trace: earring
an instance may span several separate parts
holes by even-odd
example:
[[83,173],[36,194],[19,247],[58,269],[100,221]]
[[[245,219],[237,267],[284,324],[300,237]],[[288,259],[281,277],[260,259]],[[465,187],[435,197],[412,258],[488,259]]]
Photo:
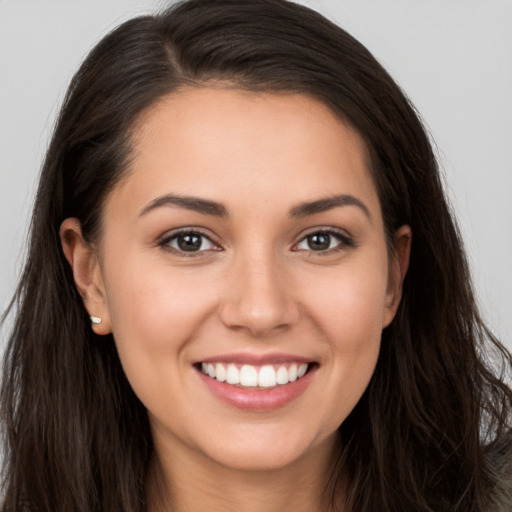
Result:
[[91,314],[90,319],[92,325],[97,325],[101,323],[102,321],[101,317],[97,317],[92,315]]

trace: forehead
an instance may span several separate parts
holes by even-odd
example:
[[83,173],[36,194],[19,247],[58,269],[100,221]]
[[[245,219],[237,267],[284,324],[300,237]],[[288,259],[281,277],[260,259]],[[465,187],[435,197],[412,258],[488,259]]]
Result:
[[298,202],[331,195],[335,192],[361,195],[371,202],[379,202],[370,172],[368,152],[362,139],[356,131],[338,118],[323,104],[305,95],[293,94],[256,93],[224,88],[188,88],[163,98],[144,113],[134,127],[131,164],[124,178],[116,188],[116,192],[128,188],[134,203],[148,201],[161,194],[168,193],[200,196],[223,202],[231,200],[243,204],[254,199],[285,203],[294,201]]

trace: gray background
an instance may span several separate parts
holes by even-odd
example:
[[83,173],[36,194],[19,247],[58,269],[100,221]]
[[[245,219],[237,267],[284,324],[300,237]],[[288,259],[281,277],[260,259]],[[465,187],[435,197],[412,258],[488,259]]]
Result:
[[[512,0],[311,0],[304,2],[330,17],[367,45],[405,90],[423,116],[437,144],[441,164],[445,172],[447,190],[457,214],[467,247],[479,301],[492,329],[512,348]],[[70,78],[90,48],[108,31],[124,20],[163,5],[161,0],[0,0],[0,311],[4,310],[13,291],[22,263],[28,219],[38,172],[58,108]]]

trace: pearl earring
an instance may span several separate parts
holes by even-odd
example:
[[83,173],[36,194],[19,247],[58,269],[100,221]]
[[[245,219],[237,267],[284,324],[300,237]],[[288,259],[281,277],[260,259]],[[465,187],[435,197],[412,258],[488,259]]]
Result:
[[90,319],[92,325],[97,325],[101,323],[102,321],[101,317],[97,317],[92,315],[91,314]]

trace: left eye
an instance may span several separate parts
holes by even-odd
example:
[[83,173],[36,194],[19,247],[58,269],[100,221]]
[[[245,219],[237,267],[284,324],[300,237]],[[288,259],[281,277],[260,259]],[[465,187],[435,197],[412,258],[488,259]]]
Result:
[[329,250],[344,245],[349,245],[342,235],[336,233],[324,231],[312,233],[303,238],[296,246],[297,251],[298,250],[316,251],[316,252]]
[[184,232],[178,233],[166,239],[162,244],[163,245],[180,252],[186,252],[190,253],[211,250],[216,248],[216,245],[207,237],[201,233],[192,231],[188,232]]

